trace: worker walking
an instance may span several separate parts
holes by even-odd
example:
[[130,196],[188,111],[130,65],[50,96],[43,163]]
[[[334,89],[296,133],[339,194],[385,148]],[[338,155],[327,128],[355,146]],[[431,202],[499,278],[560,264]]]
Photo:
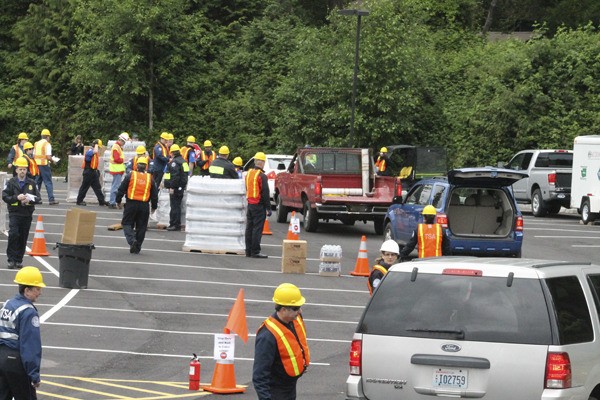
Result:
[[307,342],[306,328],[300,310],[305,301],[298,287],[290,283],[282,283],[275,290],[273,298],[275,305],[275,313],[265,320],[258,330],[256,335],[252,382],[259,400],[295,400],[297,380],[304,374],[310,363],[310,352]]
[[39,314],[34,304],[40,296],[45,285],[41,274],[38,268],[31,266],[27,266],[18,271],[13,282],[18,283],[18,294],[4,303],[0,312],[0,399],[7,400],[37,400],[36,389],[41,385],[40,372],[42,351]]
[[97,139],[92,142],[92,146],[86,152],[82,165],[83,170],[82,175],[83,179],[80,187],[78,193],[76,204],[80,206],[86,206],[86,202],[84,200],[90,187],[92,188],[98,200],[100,206],[104,206],[108,205],[105,198],[100,182],[99,159],[99,151],[103,144],[100,139]]
[[124,208],[123,217],[121,222],[126,240],[130,247],[130,253],[139,254],[146,234],[150,213],[156,211],[158,204],[158,190],[151,174],[146,171],[148,160],[146,157],[140,157],[137,161],[136,170],[126,175],[121,184],[117,193],[116,201],[119,205],[123,197],[127,198]]
[[262,152],[257,152],[254,157],[254,168],[248,171],[246,175],[246,194],[248,205],[245,235],[246,257],[261,258],[268,258],[268,256],[261,253],[261,241],[264,224],[267,216],[271,216],[270,195],[267,177],[263,170],[267,156]]
[[395,241],[390,239],[383,242],[380,249],[381,255],[376,261],[376,263],[372,268],[368,281],[368,286],[370,294],[372,295],[374,290],[378,287],[381,281],[391,266],[399,261],[398,259],[400,251],[398,243]]
[[388,151],[387,147],[382,147],[380,150],[379,155],[375,164],[375,165],[377,169],[377,175],[383,176],[387,176],[389,175],[389,171],[388,167],[389,161]]
[[35,162],[33,154],[33,148],[34,148],[33,144],[27,141],[23,146],[24,154],[23,152],[23,157],[27,160],[28,164],[28,168],[27,177],[33,179],[34,181],[39,174],[39,168]]
[[110,153],[109,172],[113,178],[111,186],[109,200],[109,208],[115,209],[117,208],[116,199],[116,194],[124,175],[126,169],[124,157],[123,147],[126,141],[130,140],[128,132],[122,132],[118,137],[117,141],[113,145]]
[[209,140],[205,140],[204,145],[204,149],[201,151],[199,159],[197,159],[196,164],[200,170],[200,175],[205,176],[209,176],[209,168],[211,164],[216,158],[216,153],[212,149],[212,142]]
[[220,179],[239,179],[239,177],[234,164],[230,161],[228,159],[230,152],[228,146],[221,146],[219,150],[217,158],[212,162],[209,168],[210,177]]
[[9,222],[8,241],[6,251],[9,269],[21,268],[32,221],[32,216],[35,208],[34,204],[41,204],[41,197],[38,189],[34,181],[27,177],[28,163],[24,157],[21,157],[15,161],[17,176],[7,181],[6,186],[2,192],[2,200],[7,203]]
[[401,260],[405,260],[410,254],[414,248],[418,246],[418,257],[422,258],[446,255],[451,255],[451,249],[449,241],[441,225],[434,222],[437,212],[433,205],[426,205],[422,212],[424,222],[418,225],[411,238],[400,252],[400,256]]
[[42,182],[43,182],[47,192],[49,200],[49,205],[56,205],[60,203],[54,199],[52,176],[50,165],[53,160],[52,153],[52,147],[50,143],[50,131],[47,129],[43,129],[41,133],[42,139],[34,143],[34,159],[38,166],[40,173],[36,178],[36,183],[39,191],[41,188]]
[[159,140],[155,145],[153,149],[153,161],[151,173],[152,173],[154,181],[157,187],[160,187],[164,174],[165,169],[168,161],[169,161],[169,153],[167,145],[170,136],[168,132],[162,132],[160,136]]
[[168,231],[177,231],[181,230],[181,207],[185,189],[186,189],[189,175],[189,168],[188,164],[183,158],[180,153],[180,147],[176,144],[174,144],[169,148],[173,158],[169,163],[167,167],[167,172],[164,178],[164,186],[169,189],[170,203],[170,220],[169,225],[167,228]]
[[7,161],[9,172],[12,172],[13,176],[16,176],[16,173],[14,163],[19,157],[23,156],[24,152],[24,145],[28,140],[28,136],[26,132],[21,132],[18,136],[16,144],[11,147],[8,154]]

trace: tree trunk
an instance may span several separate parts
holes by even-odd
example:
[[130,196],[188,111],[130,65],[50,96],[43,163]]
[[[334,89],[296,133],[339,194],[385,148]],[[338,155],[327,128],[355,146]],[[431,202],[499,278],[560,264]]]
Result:
[[498,0],[492,0],[490,4],[490,6],[488,10],[488,14],[484,25],[482,30],[482,34],[487,34],[493,22],[493,16]]
[[153,85],[154,77],[153,68],[153,64],[151,61],[150,66],[150,77],[149,81],[148,102],[148,123],[149,133],[153,133]]

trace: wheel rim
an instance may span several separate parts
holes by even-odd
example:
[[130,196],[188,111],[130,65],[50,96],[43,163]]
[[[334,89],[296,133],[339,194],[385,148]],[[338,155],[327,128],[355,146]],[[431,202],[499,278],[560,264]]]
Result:
[[532,202],[532,210],[537,213],[539,210],[540,204],[540,200],[538,195],[536,193],[533,197]]
[[587,203],[584,203],[583,207],[582,208],[582,219],[585,221],[587,221],[589,217],[589,207]]

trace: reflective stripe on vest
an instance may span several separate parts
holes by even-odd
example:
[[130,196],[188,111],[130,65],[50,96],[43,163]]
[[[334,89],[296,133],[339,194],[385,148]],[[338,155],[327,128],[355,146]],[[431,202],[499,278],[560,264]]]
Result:
[[109,172],[114,173],[121,173],[125,172],[126,168],[124,162],[119,163],[115,163],[114,158],[114,151],[117,150],[121,159],[122,159],[123,161],[124,157],[123,151],[121,147],[118,143],[115,143],[112,148],[111,151],[109,168]]
[[160,146],[162,151],[161,152],[163,157],[167,157],[168,156],[168,152],[166,146],[161,143],[162,142],[157,142],[154,147],[153,149],[153,153],[152,158],[154,159],[156,155],[154,151],[154,150],[157,144],[158,145]]
[[[16,324],[15,322],[22,311],[29,308],[33,308],[32,304],[24,304],[19,307],[13,312],[7,312],[8,319],[4,319],[5,312],[9,311],[2,307],[2,319],[0,319],[0,338],[5,339],[19,341],[19,336],[16,330]],[[6,301],[3,306],[6,307]]]
[[421,258],[438,256],[442,256],[442,229],[440,224],[418,224],[418,257]]
[[296,320],[292,322],[296,331],[297,339],[292,331],[276,319],[270,316],[263,324],[275,337],[282,363],[287,374],[292,377],[300,376],[306,369],[310,362],[310,355],[307,343],[305,329],[302,319],[299,315]]
[[180,152],[181,156],[183,157],[186,162],[190,162],[189,157],[190,150],[193,150],[188,146],[186,146],[182,148]]
[[262,181],[260,178],[261,170],[256,168],[249,171],[246,176],[246,195],[247,199],[260,199],[262,186]]
[[380,172],[382,172],[386,170],[386,162],[384,158],[379,157],[375,165],[377,166]]
[[[99,157],[97,153],[95,153],[92,155],[92,159],[90,161],[90,169],[95,170],[97,170],[99,165]],[[85,155],[82,161],[82,168],[85,169],[86,164],[85,157]]]
[[211,165],[209,168],[209,173],[212,174],[220,175],[224,175],[224,167],[217,166]]
[[148,201],[150,197],[152,179],[150,174],[144,172],[132,171],[127,192],[127,198],[132,200],[141,201]]
[[34,159],[37,165],[41,165],[43,166],[48,165],[48,161],[46,157],[47,155],[47,148],[48,142],[44,139],[35,142],[34,147]]
[[[384,277],[387,273],[387,269],[379,264],[377,264],[372,267],[373,272],[375,270],[376,270],[380,271],[383,275]],[[368,279],[367,282],[368,288],[371,295],[373,294],[373,292],[374,288],[371,285],[370,279]]]
[[28,162],[29,168],[29,172],[31,176],[35,176],[39,175],[39,168],[38,166],[33,159],[26,154],[23,154],[23,156]]
[[23,151],[19,145],[17,144],[16,143],[13,147],[15,151],[15,155],[13,159],[13,163],[20,157],[24,155]]
[[207,161],[202,167],[203,170],[205,170],[209,169],[211,162],[215,160],[216,158],[216,153],[213,151],[211,151],[211,155],[209,156],[206,155],[205,151],[202,151],[201,154],[201,160],[206,161]]

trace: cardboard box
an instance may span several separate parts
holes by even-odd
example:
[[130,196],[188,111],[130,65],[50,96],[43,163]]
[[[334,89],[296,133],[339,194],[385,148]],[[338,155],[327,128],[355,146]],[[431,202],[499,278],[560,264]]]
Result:
[[303,258],[307,258],[307,241],[303,240],[283,240],[282,253],[282,258],[290,257]]
[[304,274],[306,267],[306,257],[282,257],[282,273]]
[[96,213],[92,211],[88,211],[78,208],[72,208],[67,211],[66,216],[62,239],[62,243],[69,244],[74,244],[78,245],[83,244],[92,244],[94,239],[94,233],[96,222]]

